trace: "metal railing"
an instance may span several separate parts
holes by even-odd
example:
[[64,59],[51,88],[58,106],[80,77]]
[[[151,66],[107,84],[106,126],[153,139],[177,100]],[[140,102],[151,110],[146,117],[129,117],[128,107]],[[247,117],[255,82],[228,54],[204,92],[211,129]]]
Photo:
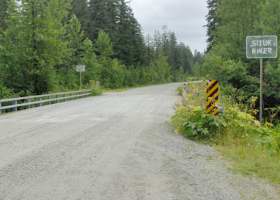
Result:
[[86,97],[91,95],[91,90],[80,90],[82,91],[63,92],[43,95],[31,96],[15,98],[5,99],[1,99],[0,102],[0,115],[4,112],[10,112],[37,107],[67,101],[76,99]]

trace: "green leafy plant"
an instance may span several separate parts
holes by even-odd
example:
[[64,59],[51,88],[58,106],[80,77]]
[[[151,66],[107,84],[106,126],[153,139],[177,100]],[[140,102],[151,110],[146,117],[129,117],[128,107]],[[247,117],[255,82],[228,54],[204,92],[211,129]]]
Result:
[[96,88],[92,88],[91,91],[92,96],[97,96],[102,95],[103,92],[101,88],[95,87]]
[[92,80],[91,82],[90,80],[90,85],[89,85],[91,89],[92,96],[97,96],[102,94],[103,92],[103,90],[100,85],[99,81],[96,81]]
[[[233,169],[238,171],[246,175],[256,175],[276,183],[280,183],[280,176],[279,172],[280,168],[280,125],[275,125],[268,123],[261,125],[254,116],[255,114],[253,107],[255,106],[249,107],[244,105],[239,102],[233,101],[231,97],[224,97],[223,99],[224,113],[216,117],[205,113],[203,106],[199,105],[199,103],[203,95],[197,95],[197,93],[203,93],[203,90],[199,90],[199,85],[188,85],[188,94],[184,96],[186,104],[177,108],[175,115],[171,119],[172,124],[176,129],[180,133],[186,137],[193,140],[200,141],[214,145],[226,158],[232,160]],[[254,105],[255,102],[255,98],[250,99]]]
[[13,92],[9,89],[0,83],[0,99],[3,98],[12,96]]
[[177,94],[181,96],[183,95],[183,87],[179,87],[178,89],[177,87]]
[[207,114],[202,108],[198,107],[179,107],[175,115],[172,119],[172,123],[177,129],[180,132],[185,136],[191,139],[202,140],[207,140],[213,138],[218,135],[222,133],[225,127],[225,123],[223,119],[222,118]]

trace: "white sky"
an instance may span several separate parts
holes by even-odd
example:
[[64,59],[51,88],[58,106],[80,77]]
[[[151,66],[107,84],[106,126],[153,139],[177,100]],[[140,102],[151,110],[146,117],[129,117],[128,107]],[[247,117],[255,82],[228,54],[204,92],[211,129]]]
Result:
[[206,0],[131,0],[130,4],[134,11],[136,17],[141,25],[143,29],[144,33],[148,33],[153,34],[155,30],[158,30],[165,25],[168,26],[168,29],[175,32],[178,38],[178,42],[183,42],[187,45],[193,50],[197,50],[203,52],[206,47],[206,28],[203,26],[207,23],[205,19],[208,11],[207,6]]

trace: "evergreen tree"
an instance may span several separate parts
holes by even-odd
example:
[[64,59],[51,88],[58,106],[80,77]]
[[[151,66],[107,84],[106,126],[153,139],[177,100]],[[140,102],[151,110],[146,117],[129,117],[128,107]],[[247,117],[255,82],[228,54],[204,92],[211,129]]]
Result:
[[149,65],[152,61],[154,58],[154,53],[155,55],[154,49],[153,38],[148,34],[146,37],[145,41],[145,45],[144,60],[144,65]]
[[114,48],[116,53],[116,57],[123,61],[127,66],[141,64],[144,62],[144,41],[140,26],[136,19],[135,18],[133,13],[131,9],[124,0],[120,0],[119,9],[119,13],[117,27],[118,30],[117,35],[117,40],[114,44]]
[[72,16],[66,26],[66,38],[65,38],[68,42],[68,47],[70,47],[71,52],[70,61],[69,61],[72,65],[76,65],[81,63],[81,61],[85,55],[87,50],[85,43],[88,43],[88,39],[85,35],[84,31],[83,31],[80,23],[77,17],[76,16]]
[[194,64],[194,58],[192,53],[189,47],[186,47],[184,43],[180,43],[177,47],[178,56],[177,59],[178,60],[177,63],[178,69],[176,70],[180,70],[184,73],[188,73],[188,74],[192,73],[193,70],[192,67]]
[[57,0],[42,1],[32,0],[22,0],[19,10],[14,0],[11,4],[11,7],[9,11],[8,23],[8,27],[4,34],[4,48],[10,53],[5,55],[5,64],[9,69],[7,73],[8,78],[6,80],[9,87],[14,89],[17,92],[22,92],[27,93],[31,92],[37,94],[45,93],[53,88],[55,83],[55,74],[54,67],[63,63],[65,57],[67,57],[69,52],[66,41],[62,40],[65,33],[63,22],[68,14],[67,10],[68,6],[67,1]]
[[83,30],[87,33],[89,28],[89,13],[88,0],[73,0],[72,3],[72,13],[76,15],[76,16],[79,20],[81,24]]
[[78,75],[75,70],[76,65],[80,64],[84,64],[86,67],[85,78],[83,79],[86,84],[93,80],[99,80],[100,72],[100,67],[97,61],[92,42],[85,36],[85,34],[77,17],[74,14],[70,19],[66,26],[66,35],[65,40],[68,41],[68,45],[70,56],[65,59],[63,66],[60,67],[60,72],[63,75],[61,80],[63,85],[67,86],[69,88],[73,88],[77,87],[78,82]]
[[113,50],[112,43],[110,38],[108,34],[102,31],[98,34],[98,37],[95,44],[98,60],[102,67],[101,68],[100,78],[101,84],[107,87],[111,86],[112,69],[111,66]]
[[224,0],[219,2],[217,11],[218,15],[217,16],[219,20],[219,25],[215,31],[215,38],[216,38],[214,50],[219,51],[218,55],[219,54],[230,59],[240,58],[244,60],[246,59],[245,46],[246,36],[250,35],[254,35],[261,31],[257,28],[261,18],[261,15],[256,15],[256,13],[261,13],[262,6],[263,2],[262,0],[234,0],[236,1],[228,0]]
[[99,31],[98,37],[95,44],[98,55],[100,59],[104,59],[111,58],[113,54],[113,49],[112,42],[108,34],[103,31],[101,31],[100,33]]
[[116,28],[116,18],[117,14],[116,5],[116,0],[90,0],[89,3],[89,29],[88,31],[89,37],[92,41],[96,40],[100,31],[103,31],[109,34],[110,38],[114,38],[114,36]]
[[[207,75],[211,78],[219,80],[229,85],[230,84],[236,89],[242,93],[246,100],[247,100],[253,96],[259,96],[259,69],[256,60],[248,60],[246,57],[246,51],[245,46],[246,36],[253,35],[279,35],[280,26],[278,22],[280,16],[278,11],[280,7],[280,2],[277,0],[219,0],[215,4],[215,12],[213,12],[211,5],[209,13],[215,13],[215,16],[219,23],[208,23],[208,33],[212,33],[213,38],[209,40],[210,48],[199,71]],[[280,99],[278,89],[280,83],[276,77],[279,75],[279,60],[269,60],[269,64],[265,63],[265,73],[267,74],[265,80],[265,89],[264,98],[267,107],[280,104]],[[210,22],[214,21],[213,16],[209,18]],[[215,24],[215,26],[210,25]]]
[[29,89],[25,82],[26,76],[25,76],[28,72],[27,68],[21,68],[22,61],[25,56],[24,53],[26,49],[23,43],[24,39],[20,33],[23,27],[21,21],[21,17],[15,0],[10,0],[8,7],[8,13],[6,25],[7,25],[7,29],[0,36],[0,68],[1,72],[0,77],[5,86],[14,90],[15,92],[28,91]]
[[[177,77],[190,69],[191,57],[187,47],[177,44],[176,35],[166,30],[163,34],[159,33],[154,39],[150,37],[145,45],[141,28],[126,0],[90,0],[88,8],[87,1],[67,0],[23,0],[19,3],[15,0],[8,0],[7,16],[5,20],[5,26],[0,35],[0,96],[6,96],[14,92],[19,95],[40,94],[52,91],[58,91],[77,88],[78,84],[78,76],[74,69],[77,64],[86,64],[84,83],[85,86],[92,80],[99,80],[104,86],[113,88],[129,85],[164,82],[171,79],[171,71]],[[87,34],[91,39],[87,39]]]
[[7,16],[7,12],[9,1],[10,0],[1,0],[0,3],[0,32],[5,26],[5,21]]
[[172,71],[174,72],[180,68],[178,61],[178,56],[177,39],[175,33],[172,32],[168,34],[167,54],[169,63],[172,67]]
[[84,84],[87,84],[94,80],[96,81],[100,81],[102,65],[98,62],[96,54],[95,54],[93,45],[92,41],[87,38],[83,41],[83,45],[84,53],[82,59],[82,63],[85,64],[86,68],[86,71],[84,79]]
[[154,77],[155,75],[154,81],[155,83],[159,83],[168,82],[171,80],[171,67],[168,62],[166,56],[162,54],[160,54],[154,61],[152,64],[152,70],[154,70]]
[[65,57],[63,64],[59,65],[57,69],[57,71],[61,74],[60,83],[60,84],[65,86],[69,88],[73,88],[77,87],[78,81],[77,73],[76,73],[75,69],[76,65],[81,64],[85,64],[81,62],[83,57],[84,57],[85,51],[84,45],[84,41],[86,38],[83,31],[82,31],[80,22],[79,21],[75,15],[70,18],[70,19],[65,26],[65,41],[67,41],[67,45],[69,56]]
[[113,52],[113,48],[111,39],[110,39],[109,35],[104,32],[101,31],[99,34],[95,45],[99,56],[98,57],[99,62],[102,66],[101,70],[101,74],[100,78],[101,82],[105,87],[114,88],[120,87],[124,85],[125,71],[125,67],[119,63],[120,62],[116,59],[112,59]]
[[178,44],[176,34],[173,32],[168,31],[167,27],[163,27],[163,28],[162,32],[158,31],[156,31],[153,39],[153,42],[149,42],[149,45],[151,45],[150,50],[154,51],[152,52],[153,57],[158,57],[163,54],[167,57],[168,62],[171,67],[171,71],[173,76],[173,79],[177,81],[182,80],[182,74],[187,73],[191,73],[194,62],[193,59],[193,55],[189,47],[187,47],[182,43]]
[[209,12],[208,10],[207,21],[207,41],[208,43],[207,52],[209,52],[213,46],[215,42],[215,32],[217,28],[218,24],[218,18],[217,14],[218,4],[218,0],[207,0],[208,8]]
[[144,61],[144,42],[143,35],[141,31],[141,27],[135,18],[131,9],[124,0],[91,0],[89,4],[90,28],[89,30],[90,40],[95,41],[99,32],[102,31],[106,32],[110,37],[114,45],[113,56],[119,59],[128,66],[133,65],[142,64]]

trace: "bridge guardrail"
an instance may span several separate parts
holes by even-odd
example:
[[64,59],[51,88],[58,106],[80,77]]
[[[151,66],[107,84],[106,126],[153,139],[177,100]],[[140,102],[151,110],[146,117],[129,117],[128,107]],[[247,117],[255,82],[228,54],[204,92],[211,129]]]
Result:
[[49,94],[32,96],[4,99],[0,99],[0,115],[4,112],[9,112],[16,111],[30,108],[43,106],[45,105],[57,103],[75,99],[86,97],[91,95],[91,90],[82,90],[80,91],[64,92]]

